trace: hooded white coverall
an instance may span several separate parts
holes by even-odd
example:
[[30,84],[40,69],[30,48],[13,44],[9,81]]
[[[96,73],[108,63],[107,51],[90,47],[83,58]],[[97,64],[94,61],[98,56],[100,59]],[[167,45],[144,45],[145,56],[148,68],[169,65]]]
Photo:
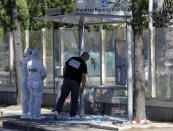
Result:
[[20,84],[22,96],[22,107],[23,113],[21,117],[22,118],[28,118],[29,116],[29,94],[30,96],[29,88],[27,86],[28,77],[27,68],[27,64],[30,59],[30,54],[32,50],[28,48],[26,48],[24,52],[24,56],[21,61],[20,63],[20,67],[21,77]]
[[38,48],[35,48],[32,53],[31,59],[28,63],[27,65],[28,77],[28,82],[27,84],[29,88],[30,92],[30,99],[29,103],[30,117],[32,119],[42,119],[40,115],[41,109],[42,100],[43,88],[43,81],[45,78],[47,74],[47,72],[42,62],[40,61],[39,60]]

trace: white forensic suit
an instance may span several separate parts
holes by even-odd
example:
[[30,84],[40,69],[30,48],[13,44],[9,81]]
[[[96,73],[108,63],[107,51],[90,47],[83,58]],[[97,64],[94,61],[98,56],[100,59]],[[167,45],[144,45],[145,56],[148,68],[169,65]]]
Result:
[[20,68],[21,78],[20,83],[22,98],[22,108],[23,112],[21,117],[19,117],[23,119],[25,118],[29,118],[29,98],[30,92],[28,87],[27,86],[28,77],[27,68],[27,64],[30,59],[30,55],[32,50],[28,48],[26,48],[24,52],[24,57],[22,59],[20,63]]
[[42,119],[45,117],[40,115],[41,109],[42,100],[43,88],[43,81],[45,78],[47,74],[47,72],[42,62],[40,61],[39,60],[38,48],[35,48],[32,53],[31,59],[28,63],[27,65],[28,77],[28,82],[27,84],[29,88],[30,92],[30,99],[29,103],[30,117],[31,119],[35,119],[37,120]]

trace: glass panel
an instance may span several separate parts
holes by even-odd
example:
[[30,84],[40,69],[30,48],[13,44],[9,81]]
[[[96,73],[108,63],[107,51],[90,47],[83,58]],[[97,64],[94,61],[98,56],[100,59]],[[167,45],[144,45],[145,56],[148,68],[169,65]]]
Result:
[[105,46],[105,53],[106,69],[106,85],[115,85],[115,43],[113,35],[113,32],[111,31],[107,32],[106,31]]
[[64,45],[64,62],[66,62],[70,57],[74,56],[78,56],[79,52],[79,50],[78,46],[79,48],[78,44],[79,46],[78,41],[78,33],[76,29],[65,29],[67,30],[63,30],[61,31],[62,35],[61,33],[62,38],[61,39]]
[[100,33],[98,32],[89,32],[85,31],[84,42],[85,40],[84,50],[89,52],[90,56],[90,58],[87,62],[88,74],[88,80],[90,80],[86,82],[90,82],[87,84],[98,85],[100,84]]
[[41,61],[42,59],[42,36],[41,38],[42,34],[41,36],[42,32],[41,30],[38,31],[30,31],[29,36],[29,46],[31,49],[35,49],[33,48],[38,47],[39,49],[39,53]]
[[59,38],[60,35],[59,30],[55,29],[57,30],[54,30],[54,55],[55,67],[54,67],[56,72],[53,73],[55,73],[55,77],[60,76],[61,75],[60,70],[60,64],[61,66],[60,59],[60,36]]
[[151,89],[149,87],[149,55],[148,57],[149,53],[148,55],[149,51],[149,42],[150,44],[149,39],[149,35],[148,37],[149,33],[149,30],[144,30],[143,32],[142,39],[143,37],[144,47],[143,51],[144,55],[143,53],[145,62],[144,68],[145,72],[145,91],[146,97],[151,97]]
[[43,56],[45,55],[45,58],[43,57],[43,64],[44,64],[47,71],[47,76],[45,80],[44,81],[44,86],[47,88],[54,88],[54,84],[53,73],[54,69],[53,71],[53,31],[51,30],[45,30],[44,34],[45,42],[45,50],[43,45]]
[[[47,88],[52,88],[54,87],[53,82],[53,32],[54,31],[50,30],[42,29],[44,30],[36,31],[30,31],[29,38],[29,46],[31,49],[35,49],[33,48],[38,47],[39,49],[39,55],[40,59],[43,63],[46,69],[48,74],[47,75],[46,79],[44,81],[44,87]],[[24,50],[26,46],[26,41],[24,40],[22,41],[25,41],[25,43],[23,47],[23,51]],[[25,39],[25,38],[26,37],[22,38]]]
[[9,56],[10,53],[8,52],[10,52],[9,47],[9,34],[5,34],[1,33],[0,36],[0,73],[1,71],[0,75],[1,73],[0,78],[0,86],[1,84],[4,85],[9,85],[11,82],[10,76],[10,72],[9,65],[10,65]]
[[[107,114],[119,117],[127,117],[127,93],[125,90],[109,89],[87,89],[85,93],[86,97],[90,100],[95,100],[95,104],[88,105],[90,109],[91,109],[93,114]],[[90,59],[91,60],[87,61],[88,71],[89,78],[88,79],[87,84],[94,87],[95,86],[99,86],[100,84],[100,59],[101,33],[99,32],[85,32],[85,51],[88,51],[90,54]],[[117,29],[114,34],[112,31],[106,32],[104,40],[105,47],[105,51],[106,81],[104,86],[106,87],[112,85],[116,86],[115,85],[115,57],[115,44],[114,39],[118,39],[120,38],[118,34]],[[119,32],[123,34],[125,32]],[[120,34],[121,38],[124,38],[121,36]],[[111,37],[115,36],[114,37],[114,38]]]
[[172,36],[173,32],[173,28],[171,27],[169,28],[156,28],[155,33],[156,52],[156,81],[157,93],[157,97],[162,98],[173,98],[173,81],[172,83],[173,77],[173,42],[173,38]]

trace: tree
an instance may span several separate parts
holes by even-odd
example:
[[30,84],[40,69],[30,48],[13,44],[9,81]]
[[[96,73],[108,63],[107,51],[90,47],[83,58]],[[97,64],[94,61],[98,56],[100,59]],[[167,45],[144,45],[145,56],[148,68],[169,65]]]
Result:
[[[61,7],[62,9],[62,13],[65,14],[74,13],[75,11],[75,0],[16,0],[16,5],[18,12],[17,10],[18,19],[20,24],[21,30],[27,30],[25,29],[34,30],[39,30],[43,28],[53,29],[54,28],[58,28],[63,26],[68,27],[74,27],[74,25],[69,25],[61,23],[56,23],[39,21],[35,21],[34,22],[33,17],[42,17],[47,16],[46,11],[48,8],[52,8]],[[10,11],[11,13],[10,4],[11,6],[10,1],[12,0],[2,0],[4,1],[0,1],[0,32],[8,32],[12,30],[11,20]]]
[[[10,0],[2,0],[4,1],[0,1],[0,32],[10,32],[13,28],[14,25],[11,24],[11,15]],[[27,5],[26,0],[16,0],[16,6],[18,10],[17,13],[18,19],[21,27],[21,31],[22,30],[28,29],[29,25],[29,14]]]
[[20,63],[19,59],[20,61],[22,57],[22,51],[21,36],[21,29],[18,17],[18,13],[17,9],[16,2],[15,0],[10,0],[10,4],[11,16],[11,20],[13,37],[14,39],[13,38],[14,48],[14,53],[15,67],[17,79],[17,89],[18,89],[17,91],[18,95],[17,95],[18,97],[17,102],[18,104],[21,103],[21,99],[20,86],[20,77],[21,79],[20,72]]
[[2,0],[4,1],[0,1],[0,32],[2,32],[4,33],[12,31],[14,43],[15,63],[14,62],[15,66],[16,76],[17,83],[16,83],[18,91],[17,89],[17,97],[18,95],[17,102],[19,103],[21,102],[20,89],[20,74],[19,69],[20,65],[19,64],[19,60],[20,60],[22,56],[22,52],[21,35],[21,30],[23,30],[28,29],[29,25],[29,14],[27,5],[26,0]]
[[29,30],[39,30],[43,28],[47,28],[51,29],[53,26],[54,25],[50,22],[36,21],[33,20],[33,17],[42,17],[46,16],[46,11],[48,8],[47,0],[26,0],[27,2],[28,7],[29,11],[29,24],[30,22],[29,26]]
[[133,16],[132,25],[134,37],[134,76],[134,89],[133,96],[134,94],[133,100],[134,106],[134,120],[139,120],[146,119],[145,104],[145,80],[144,73],[145,75],[144,68],[144,63],[143,46],[143,42],[142,37],[143,29],[148,25],[147,23],[148,5],[148,1],[144,0],[132,0],[132,14]]
[[25,30],[29,28],[29,12],[26,0],[16,0],[16,4],[17,10],[18,20],[20,24],[21,30]]

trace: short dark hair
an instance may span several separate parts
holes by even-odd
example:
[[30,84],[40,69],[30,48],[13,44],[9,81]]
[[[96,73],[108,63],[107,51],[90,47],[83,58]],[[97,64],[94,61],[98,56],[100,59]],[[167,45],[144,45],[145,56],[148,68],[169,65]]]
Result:
[[89,59],[90,56],[88,52],[84,52],[80,55],[83,56],[87,56]]

